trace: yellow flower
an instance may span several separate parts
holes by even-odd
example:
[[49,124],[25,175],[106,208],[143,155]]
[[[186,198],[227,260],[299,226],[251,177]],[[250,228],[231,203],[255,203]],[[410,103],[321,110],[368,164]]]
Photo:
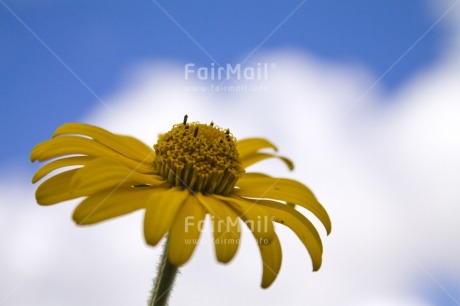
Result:
[[332,226],[328,214],[308,188],[299,182],[283,178],[276,178],[260,173],[246,173],[245,168],[265,159],[278,157],[292,169],[293,165],[289,159],[260,150],[267,149],[278,150],[271,142],[261,138],[253,138],[236,141],[228,129],[224,130],[212,124],[188,123],[186,115],[183,123],[177,124],[168,132],[160,136],[153,149],[133,137],[114,134],[95,126],[79,123],[64,124],[57,129],[52,138],[37,145],[31,152],[31,161],[41,161],[53,160],[39,169],[32,179],[33,184],[57,169],[65,168],[62,172],[48,178],[37,188],[36,197],[38,204],[47,205],[81,197],[86,197],[75,209],[73,219],[79,225],[92,224],[145,208],[144,231],[146,242],[154,246],[168,233],[168,262],[178,267],[187,262],[192,254],[199,239],[203,222],[208,213],[211,217],[216,257],[219,262],[226,263],[233,258],[239,246],[240,230],[240,219],[249,227],[257,241],[263,263],[262,287],[266,288],[274,281],[280,269],[282,254],[280,244],[274,228],[273,221],[291,228],[307,249],[312,259],[313,271],[320,269],[323,253],[321,238],[312,223],[290,204],[295,204],[312,212],[321,222],[329,234]]

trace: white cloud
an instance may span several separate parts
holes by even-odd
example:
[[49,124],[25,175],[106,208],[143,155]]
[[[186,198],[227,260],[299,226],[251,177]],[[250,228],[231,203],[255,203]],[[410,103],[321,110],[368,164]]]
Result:
[[[278,227],[283,248],[283,265],[278,279],[269,290],[260,289],[261,268],[260,255],[248,232],[244,232],[243,243],[234,261],[227,265],[216,264],[211,244],[202,244],[179,276],[171,304],[228,305],[305,305],[433,305],[417,291],[421,285],[437,286],[425,272],[436,278],[447,273],[453,278],[460,276],[459,214],[460,194],[457,184],[460,180],[460,73],[460,46],[453,38],[443,60],[419,75],[392,97],[383,99],[377,88],[348,111],[373,82],[363,69],[324,62],[291,49],[260,55],[253,63],[268,61],[277,65],[266,82],[267,92],[234,94],[187,92],[184,88],[192,84],[184,80],[183,67],[172,64],[152,64],[135,73],[132,82],[109,99],[110,111],[100,107],[85,119],[116,132],[132,134],[153,145],[158,133],[166,131],[187,113],[190,120],[213,121],[225,128],[230,127],[236,137],[261,136],[272,139],[284,154],[296,161],[296,171],[289,174],[277,161],[270,161],[258,169],[301,180],[311,187],[330,212],[333,222],[333,235],[324,238],[325,246],[324,265],[318,273],[312,273],[307,253],[293,234]],[[45,208],[33,204],[32,188],[16,183],[1,182],[0,188],[5,204],[0,206],[1,241],[7,246],[0,259],[8,264],[2,269],[0,299],[7,297],[2,305],[115,305],[142,304],[145,300],[160,248],[145,247],[142,236],[142,214],[137,214],[88,228],[76,228],[70,220],[72,203]]]

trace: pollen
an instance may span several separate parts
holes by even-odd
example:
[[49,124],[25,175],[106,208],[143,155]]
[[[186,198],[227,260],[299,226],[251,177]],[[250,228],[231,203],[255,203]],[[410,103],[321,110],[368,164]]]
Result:
[[208,125],[197,122],[187,123],[187,114],[182,123],[174,125],[170,131],[160,136],[154,147],[156,157],[153,164],[156,172],[175,186],[182,186],[196,192],[214,194],[229,195],[240,177],[245,172],[239,160],[235,137],[231,134],[229,129],[225,130],[217,126],[212,122]]

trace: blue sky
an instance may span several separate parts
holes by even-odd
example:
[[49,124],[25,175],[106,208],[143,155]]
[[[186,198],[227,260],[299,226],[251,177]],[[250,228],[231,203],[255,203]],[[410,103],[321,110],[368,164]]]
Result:
[[[407,282],[428,305],[456,305],[450,294],[458,296],[458,249],[448,237],[458,234],[458,175],[460,171],[458,133],[458,96],[458,43],[459,25],[455,26],[448,16],[450,4],[460,2],[447,0],[435,6],[433,1],[258,1],[192,2],[176,1],[111,1],[0,0],[0,120],[1,163],[10,171],[16,167],[26,173],[26,179],[18,174],[21,192],[10,196],[9,179],[0,178],[0,189],[6,202],[24,203],[22,212],[0,204],[6,224],[13,228],[6,258],[11,259],[9,277],[25,286],[15,296],[32,289],[30,297],[46,300],[55,293],[36,287],[46,279],[54,281],[62,276],[55,273],[53,256],[62,255],[70,261],[85,263],[93,257],[70,252],[68,242],[76,238],[75,247],[85,248],[87,238],[99,245],[110,230],[103,231],[106,224],[81,234],[69,220],[70,211],[46,209],[35,205],[28,177],[38,165],[31,165],[27,156],[33,146],[49,137],[64,122],[87,120],[115,130],[137,131],[150,140],[151,128],[165,128],[159,122],[196,112],[196,116],[212,115],[224,121],[237,118],[247,130],[273,134],[296,161],[305,162],[299,168],[331,210],[339,229],[332,235],[324,271],[316,277],[317,285],[309,283],[307,290],[320,294],[330,282],[340,298],[361,294],[360,287],[369,284],[384,288],[385,282],[395,283],[410,274],[414,279]],[[208,68],[214,60],[221,65],[238,63],[248,58],[278,63],[279,68],[274,77],[267,81],[272,90],[268,93],[228,96],[188,94],[184,90],[183,67],[187,63]],[[222,289],[203,276],[199,281],[194,277],[204,264],[201,256],[186,272],[179,291],[210,286],[217,296]],[[306,273],[287,267],[276,288],[269,293],[256,293],[258,299],[274,300],[297,285],[286,280],[290,272],[303,281]],[[95,251],[94,259],[121,266],[125,259],[110,243]],[[134,254],[141,257],[136,268],[152,260],[141,239],[134,241],[124,233],[120,245],[127,242]],[[393,259],[389,239],[408,248],[420,265]],[[76,282],[69,277],[63,282],[62,296],[81,292],[70,287]],[[404,221],[395,227],[387,214],[393,208]],[[343,112],[343,103],[354,106],[353,112],[341,117],[334,114]],[[78,273],[71,264],[59,262],[68,275]],[[20,228],[25,224],[37,230],[26,236]],[[210,278],[221,269],[214,263],[207,271]],[[48,245],[52,239],[53,250],[44,250],[36,245]],[[145,276],[138,276],[136,285],[146,285]],[[102,266],[99,280],[104,283],[107,276]],[[359,214],[364,207],[370,217],[361,219]],[[25,256],[31,250],[37,252],[36,260]],[[19,267],[34,267],[30,275]],[[216,112],[213,98],[224,111]],[[371,305],[426,305],[376,303]],[[306,139],[301,143],[291,144],[292,139]],[[108,285],[100,292],[110,292],[114,289]],[[350,240],[359,250],[349,250]],[[92,288],[77,284],[82,292]],[[387,297],[382,289],[376,299]],[[233,108],[248,109],[245,113],[236,112]],[[121,272],[132,277],[130,268]],[[117,226],[112,224],[111,230],[118,234]],[[396,234],[399,225],[406,231]],[[144,68],[148,73],[140,74],[138,68]],[[230,275],[226,266],[222,275]],[[243,279],[240,290],[247,287]],[[105,301],[104,293],[97,298]],[[49,237],[39,236],[44,231]]]
[[[428,1],[297,1],[283,2],[227,1],[223,2],[207,1],[188,3],[181,1],[162,2],[144,1],[112,1],[109,6],[105,1],[16,1],[2,0],[0,7],[0,66],[2,127],[16,132],[1,133],[2,150],[0,154],[3,160],[24,159],[32,146],[49,135],[56,126],[64,122],[77,120],[99,102],[95,95],[104,100],[122,84],[129,70],[144,62],[170,60],[207,66],[214,60],[221,64],[235,64],[251,54],[286,48],[295,48],[334,62],[354,64],[368,70],[376,79],[386,72],[433,24],[438,17]],[[380,85],[389,93],[400,87],[407,79],[437,61],[448,30],[441,21],[381,80]]]

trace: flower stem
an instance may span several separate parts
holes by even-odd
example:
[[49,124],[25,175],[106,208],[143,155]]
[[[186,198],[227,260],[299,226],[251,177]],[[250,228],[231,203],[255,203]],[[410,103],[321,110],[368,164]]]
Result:
[[163,251],[158,268],[157,274],[156,278],[154,282],[154,288],[152,289],[151,296],[148,302],[148,306],[163,306],[167,305],[167,302],[173,287],[174,281],[178,271],[178,268],[170,263],[169,264],[168,257],[168,253],[169,237],[168,237],[163,247]]

